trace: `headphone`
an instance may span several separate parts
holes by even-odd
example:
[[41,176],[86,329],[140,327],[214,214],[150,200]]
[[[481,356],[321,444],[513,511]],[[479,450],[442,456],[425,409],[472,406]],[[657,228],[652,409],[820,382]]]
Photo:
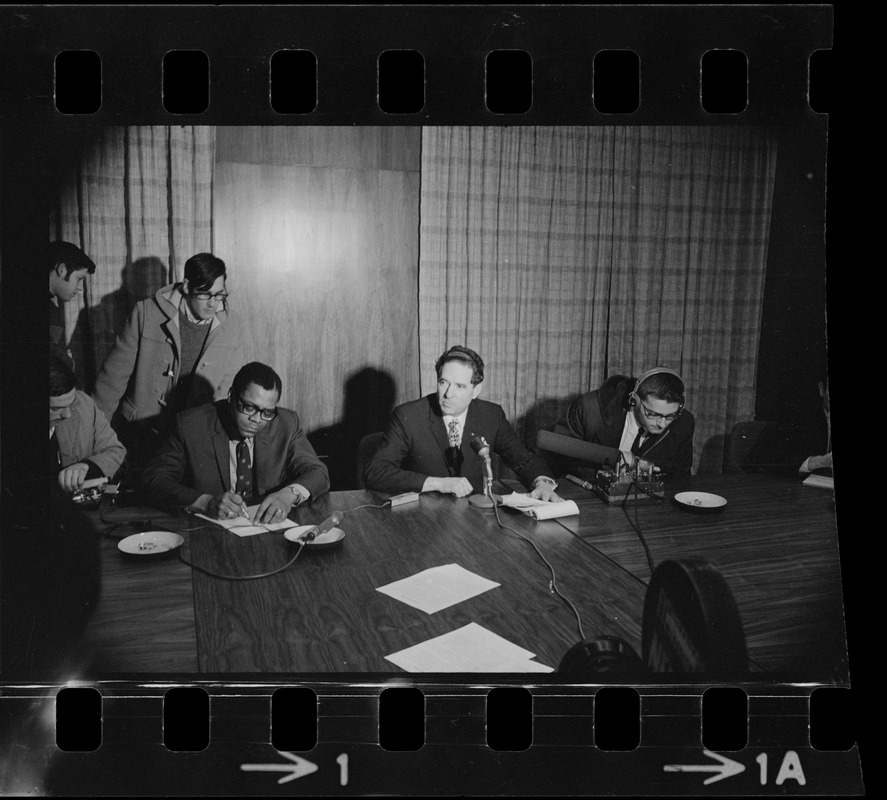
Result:
[[[630,408],[636,406],[639,399],[638,391],[643,382],[654,375],[659,374],[667,374],[675,376],[683,385],[683,380],[677,372],[668,368],[660,367],[655,367],[643,373],[637,380],[630,394],[628,404]],[[682,402],[677,413],[680,414],[683,410],[684,405]]]

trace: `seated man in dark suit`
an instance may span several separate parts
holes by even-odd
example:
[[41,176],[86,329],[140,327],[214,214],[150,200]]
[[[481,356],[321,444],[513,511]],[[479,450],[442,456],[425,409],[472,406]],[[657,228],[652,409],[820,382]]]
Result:
[[438,360],[435,367],[438,378],[437,392],[396,408],[377,452],[367,465],[364,476],[366,486],[371,489],[393,493],[434,491],[465,497],[474,491],[482,492],[484,485],[484,459],[469,445],[477,435],[484,437],[492,451],[498,453],[536,498],[548,501],[561,500],[555,493],[557,485],[544,461],[526,449],[507,420],[502,408],[498,405],[478,399],[484,376],[484,364],[479,355],[468,348],[456,346],[446,351]]
[[69,495],[82,489],[85,481],[104,477],[112,479],[124,460],[126,452],[102,413],[87,394],[76,389],[74,372],[60,356],[51,356],[49,371],[50,390],[49,405],[50,469],[52,474],[58,474],[58,486]]
[[666,474],[691,474],[695,422],[692,414],[684,408],[685,394],[683,381],[677,373],[667,368],[658,367],[649,370],[636,379],[623,375],[615,375],[607,379],[598,390],[586,393],[574,400],[566,414],[555,426],[554,432],[619,449],[625,462],[631,467],[635,457],[650,461]]
[[308,441],[295,411],[277,407],[282,388],[281,380],[274,370],[264,364],[253,362],[241,368],[235,376],[227,399],[185,410],[177,415],[163,443],[142,474],[142,487],[148,499],[162,507],[197,512],[220,519],[241,516],[246,505],[260,504],[253,520],[258,523],[281,522],[296,504],[327,492],[330,486],[328,473]]

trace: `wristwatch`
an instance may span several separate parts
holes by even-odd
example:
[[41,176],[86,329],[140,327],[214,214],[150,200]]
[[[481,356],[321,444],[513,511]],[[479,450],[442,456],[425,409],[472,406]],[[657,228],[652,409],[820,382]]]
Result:
[[540,475],[534,481],[534,485],[543,482],[550,485],[554,489],[558,488],[558,483],[554,480],[548,476]]
[[290,485],[286,488],[289,488],[293,496],[292,501],[292,507],[299,505],[304,499],[302,494],[299,490],[295,485]]

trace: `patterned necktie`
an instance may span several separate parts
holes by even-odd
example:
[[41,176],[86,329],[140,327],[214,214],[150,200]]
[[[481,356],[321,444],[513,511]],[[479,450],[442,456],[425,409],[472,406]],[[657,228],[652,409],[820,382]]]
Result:
[[459,449],[461,441],[461,436],[459,428],[459,424],[456,419],[452,419],[449,424],[449,432],[448,430],[450,448]]
[[237,464],[235,492],[243,498],[245,503],[249,504],[253,494],[252,477],[252,473],[249,449],[245,440],[240,440],[237,445],[236,450],[236,458]]
[[461,435],[458,421],[454,419],[449,422],[448,430],[449,446],[445,454],[448,466],[452,476],[459,476],[462,462],[462,456],[460,448],[461,440]]

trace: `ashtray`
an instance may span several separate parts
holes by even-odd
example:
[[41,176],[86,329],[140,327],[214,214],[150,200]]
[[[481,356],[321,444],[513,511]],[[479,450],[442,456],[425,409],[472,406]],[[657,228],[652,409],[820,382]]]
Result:
[[705,512],[719,511],[727,504],[727,500],[719,495],[703,492],[688,491],[676,494],[673,499],[680,506],[689,510]]
[[[305,546],[316,548],[332,546],[339,543],[344,539],[345,533],[341,528],[334,527],[310,541],[304,542]],[[303,525],[287,529],[284,533],[284,537],[291,542],[298,543],[310,531],[316,527],[315,525]]]
[[181,535],[168,531],[149,531],[128,536],[118,542],[118,549],[124,554],[130,556],[145,556],[152,557],[168,555],[178,549],[184,543],[184,539]]

